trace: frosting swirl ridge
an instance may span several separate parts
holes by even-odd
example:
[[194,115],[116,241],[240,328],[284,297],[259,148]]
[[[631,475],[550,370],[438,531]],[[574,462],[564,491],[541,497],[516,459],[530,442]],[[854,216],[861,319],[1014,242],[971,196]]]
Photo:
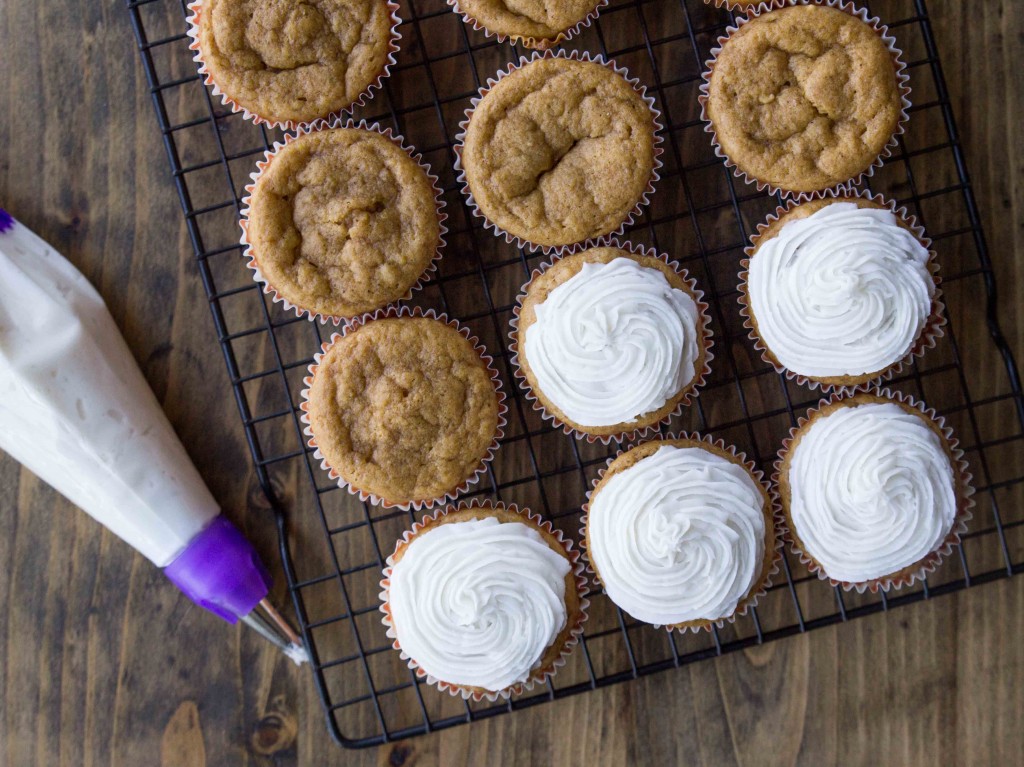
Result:
[[899,225],[897,217],[888,209],[862,208],[851,202],[834,202],[804,218],[786,222],[776,236],[763,242],[750,260],[747,280],[750,308],[756,322],[756,332],[780,364],[796,374],[818,378],[862,375],[881,372],[908,355],[931,315],[935,284],[928,267],[929,252],[911,232]]
[[568,558],[550,548],[539,532],[525,523],[503,522],[492,517],[439,524],[413,537],[400,560],[393,565],[388,590],[393,629],[402,651],[432,677],[449,683],[498,691],[527,680],[566,625],[565,579],[572,568]]
[[695,377],[699,352],[700,313],[694,299],[686,292],[672,286],[660,270],[642,266],[629,258],[619,257],[607,263],[585,263],[576,275],[554,288],[536,309],[536,321],[525,330],[524,353],[544,395],[571,420],[584,426],[599,427],[631,422],[661,408]]
[[941,440],[923,419],[894,403],[871,403],[843,407],[813,419],[804,429],[792,450],[788,472],[790,521],[805,550],[834,580],[857,583],[880,578],[917,563],[939,547],[953,526],[957,508],[953,469]]
[[762,571],[765,554],[765,500],[760,487],[744,467],[710,451],[695,447],[679,447],[667,444],[630,467],[612,475],[592,498],[587,517],[587,552],[611,600],[635,618],[658,625],[670,625],[696,620],[716,620],[729,617],[756,583]]

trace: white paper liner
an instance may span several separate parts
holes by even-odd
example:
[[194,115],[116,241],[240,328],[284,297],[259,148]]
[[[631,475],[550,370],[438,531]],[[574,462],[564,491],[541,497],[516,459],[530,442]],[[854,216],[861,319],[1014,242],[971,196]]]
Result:
[[[439,504],[453,501],[478,482],[492,460],[503,438],[507,412],[506,397],[493,359],[477,338],[457,322],[431,309],[425,310],[391,306],[355,319],[341,329],[341,333],[334,333],[329,341],[324,343],[308,369],[310,374],[303,379],[304,387],[299,408],[302,412],[300,419],[305,425],[303,431],[309,438],[306,445],[314,449],[314,457],[321,462],[321,467],[341,487],[364,502],[368,501],[387,509],[420,510]],[[456,487],[438,497],[408,501],[396,502],[353,486],[330,465],[318,446],[312,430],[308,411],[310,390],[321,360],[334,343],[373,321],[389,318],[422,318],[437,320],[456,330],[469,341],[484,362],[492,380],[498,402],[497,425],[494,437],[484,456],[472,474]]]
[[[710,134],[716,156],[724,160],[726,167],[731,169],[736,177],[747,183],[756,185],[757,190],[800,200],[820,199],[829,191],[849,191],[871,177],[898,145],[898,137],[904,134],[909,117],[908,111],[911,107],[909,79],[902,57],[902,50],[897,47],[895,38],[878,17],[871,17],[865,9],[860,9],[847,0],[778,0],[778,2],[763,3],[756,8],[747,9],[747,14],[737,20],[735,25],[727,28],[725,34],[717,39],[717,44],[711,51],[711,57],[705,64],[698,100],[705,132]],[[798,5],[825,5],[843,11],[860,19],[871,26],[879,35],[892,55],[895,70],[897,89],[900,96],[902,107],[896,128],[891,138],[874,160],[866,169],[851,178],[828,187],[810,192],[798,192],[785,189],[761,180],[738,167],[722,148],[711,120],[707,112],[711,76],[719,54],[730,37],[744,25],[764,13]]]
[[725,8],[726,10],[740,12],[748,12],[756,9],[759,12],[764,12],[784,6],[786,0],[763,0],[752,5],[744,5],[741,0],[704,0],[705,4],[712,5],[718,8]]
[[[661,133],[664,129],[660,121],[661,112],[656,108],[654,98],[647,95],[646,87],[641,84],[638,78],[632,78],[626,69],[599,55],[591,56],[588,52],[570,51],[548,51],[536,52],[529,58],[523,56],[516,62],[510,63],[505,70],[501,70],[484,85],[473,98],[455,137],[455,156],[454,169],[472,214],[484,222],[484,228],[492,230],[495,235],[504,237],[506,242],[531,251],[541,250],[545,255],[560,252],[571,247],[592,245],[601,238],[620,235],[630,226],[648,204],[660,176],[658,171],[663,164],[659,157],[663,152]],[[616,229],[603,235],[578,242],[561,245],[538,245],[508,232],[493,222],[480,210],[470,189],[462,161],[462,155],[466,134],[475,108],[497,83],[513,72],[539,60],[556,58],[595,63],[609,68],[628,82],[647,105],[652,115],[654,136],[653,153],[653,165],[650,177],[641,198]]]
[[[911,396],[891,389],[873,389],[843,396],[836,395],[820,400],[816,407],[800,418],[783,443],[774,466],[772,481],[779,495],[783,538],[803,565],[820,579],[848,591],[855,590],[859,593],[885,591],[913,585],[917,580],[924,580],[959,545],[973,515],[972,509],[975,504],[971,473],[953,431],[935,411]],[[952,528],[938,548],[921,560],[902,569],[897,573],[861,582],[840,581],[829,577],[822,566],[803,550],[789,521],[781,488],[781,475],[783,463],[795,437],[822,409],[838,403],[852,401],[875,402],[878,398],[886,399],[913,411],[937,425],[949,450],[957,495],[957,509]]]
[[866,190],[846,190],[838,191],[829,189],[819,199],[865,199],[881,205],[908,227],[917,239],[929,252],[927,266],[935,286],[930,315],[910,350],[903,357],[872,377],[854,384],[839,384],[796,373],[782,365],[757,333],[751,308],[748,287],[749,263],[760,240],[769,227],[808,200],[789,200],[785,206],[779,206],[764,222],[757,225],[757,231],[751,238],[751,244],[745,248],[746,258],[740,260],[739,287],[740,315],[756,350],[761,353],[761,358],[789,380],[826,394],[847,394],[866,389],[889,380],[936,345],[944,335],[947,322],[944,312],[938,258],[924,229],[904,207],[897,208],[896,203]]
[[415,150],[405,144],[403,137],[386,128],[361,120],[358,124],[350,119],[333,118],[329,121],[318,121],[300,129],[294,134],[285,134],[283,141],[277,141],[264,155],[264,159],[257,162],[257,170],[250,174],[251,182],[244,187],[245,194],[241,201],[240,227],[241,231],[240,243],[255,281],[261,285],[265,294],[271,296],[274,303],[281,303],[285,309],[293,311],[299,316],[325,324],[329,320],[337,327],[341,322],[350,320],[362,313],[347,316],[326,314],[295,304],[280,294],[259,268],[258,255],[248,237],[248,227],[252,195],[259,178],[283,147],[302,137],[322,130],[345,129],[361,130],[378,133],[388,139],[409,156],[425,173],[433,189],[439,230],[439,236],[434,255],[417,280],[405,293],[380,308],[409,299],[428,282],[436,271],[446,245],[445,237],[448,231],[445,223],[448,217],[438,179],[430,167]]
[[387,54],[383,68],[376,78],[351,102],[343,107],[308,121],[278,120],[261,116],[244,107],[221,89],[214,79],[205,62],[199,43],[199,21],[204,0],[196,0],[186,6],[190,12],[186,19],[188,25],[187,34],[191,40],[188,47],[195,53],[193,60],[198,66],[198,71],[214,96],[221,96],[222,103],[236,113],[242,113],[243,117],[257,125],[264,124],[269,128],[280,128],[290,131],[307,129],[318,121],[339,117],[359,106],[363,106],[372,96],[374,91],[381,88],[383,81],[390,73],[390,68],[395,65],[401,35],[398,28],[401,23],[398,4],[390,0],[386,3],[389,13],[391,24]]
[[[606,445],[613,440],[628,441],[644,438],[661,427],[669,424],[672,418],[681,414],[696,398],[711,372],[710,364],[714,357],[712,350],[714,344],[711,323],[710,308],[696,282],[685,269],[665,255],[639,245],[613,237],[604,237],[568,248],[533,270],[529,279],[522,287],[513,310],[513,316],[510,322],[509,347],[514,376],[534,410],[566,434],[592,443],[599,442]],[[694,378],[685,386],[686,392],[674,409],[653,424],[630,428],[614,434],[603,435],[593,434],[571,426],[546,409],[534,390],[521,366],[518,351],[518,328],[522,306],[529,288],[535,279],[563,258],[597,247],[611,247],[626,251],[634,255],[655,258],[669,266],[685,283],[697,306],[700,317],[699,331],[703,342],[704,362],[702,369],[695,371]]]
[[609,0],[598,0],[593,9],[581,20],[567,29],[560,32],[553,38],[538,38],[513,34],[500,33],[493,31],[462,8],[458,0],[445,0],[455,13],[462,17],[463,21],[479,32],[483,32],[485,36],[495,38],[500,44],[509,41],[511,45],[520,45],[535,50],[546,50],[569,41],[583,30],[591,25],[598,16],[602,8],[608,5]]
[[[587,546],[587,525],[589,508],[592,497],[614,461],[632,450],[652,442],[687,441],[713,447],[724,451],[733,457],[738,465],[743,466],[762,489],[770,507],[766,511],[773,524],[773,543],[771,551],[765,550],[765,561],[771,563],[766,573],[763,568],[760,580],[740,602],[734,612],[729,616],[715,620],[696,620],[678,624],[665,625],[666,630],[698,633],[703,630],[710,631],[714,627],[721,629],[727,624],[734,623],[737,618],[747,614],[767,592],[779,570],[782,559],[784,523],[780,501],[774,484],[766,481],[764,474],[745,454],[722,440],[698,433],[681,432],[677,435],[672,433],[619,449],[600,470],[586,494],[586,501],[582,508],[580,536],[581,547],[587,560],[587,571],[598,586],[603,584],[590,558]],[[660,629],[662,624],[650,624]]]
[[[384,616],[382,621],[387,628],[386,635],[393,640],[393,646],[418,677],[452,695],[479,702],[485,699],[492,702],[531,690],[535,685],[543,685],[566,663],[566,659],[581,638],[588,615],[589,604],[587,582],[579,549],[575,548],[570,540],[539,515],[524,509],[520,510],[515,504],[508,505],[496,502],[475,500],[470,503],[461,502],[458,506],[439,509],[419,522],[413,524],[411,529],[405,532],[396,545],[395,552],[387,558],[379,596],[382,603],[380,609]],[[579,616],[557,658],[551,665],[535,669],[529,679],[502,690],[485,693],[478,689],[472,690],[460,685],[437,679],[423,670],[414,659],[405,653],[398,640],[392,622],[389,599],[390,577],[394,563],[394,556],[414,539],[421,530],[447,514],[474,509],[508,510],[523,517],[523,522],[554,536],[560,544],[571,564],[577,586],[580,602]]]

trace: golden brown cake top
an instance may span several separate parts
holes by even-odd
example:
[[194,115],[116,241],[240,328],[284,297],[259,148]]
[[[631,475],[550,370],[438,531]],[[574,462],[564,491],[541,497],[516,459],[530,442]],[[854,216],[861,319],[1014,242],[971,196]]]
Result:
[[600,0],[566,0],[556,3],[547,3],[540,0],[459,0],[459,5],[463,13],[473,19],[493,33],[514,37],[532,39],[538,43],[533,47],[548,47],[561,34],[584,19],[597,5]]
[[439,498],[472,476],[486,456],[498,430],[498,396],[487,365],[465,337],[441,321],[422,317],[375,319],[336,341],[323,357],[312,381],[308,406],[312,434],[328,465],[353,487],[395,503]]
[[602,64],[559,58],[545,58],[533,62],[501,79],[478,104],[469,121],[462,158],[469,187],[483,215],[505,231],[539,245],[566,245],[615,231],[642,198],[654,168],[654,117],[652,111],[625,78]]
[[275,121],[307,122],[349,107],[376,79],[384,69],[392,36],[390,11],[383,0],[204,0],[200,11],[198,40],[204,61],[215,83],[233,100],[256,115]]
[[707,112],[723,151],[741,170],[759,180],[790,191],[809,192],[840,184],[869,168],[897,129],[902,107],[893,56],[876,30],[856,16],[827,6],[808,5],[788,7],[760,15],[744,25],[725,43],[711,71]]
[[281,148],[257,180],[250,203],[247,235],[263,277],[282,296],[300,307],[328,315],[347,317],[379,308],[403,297],[428,267],[437,250],[440,234],[435,191],[426,171],[393,141],[373,130],[342,128],[305,134]]

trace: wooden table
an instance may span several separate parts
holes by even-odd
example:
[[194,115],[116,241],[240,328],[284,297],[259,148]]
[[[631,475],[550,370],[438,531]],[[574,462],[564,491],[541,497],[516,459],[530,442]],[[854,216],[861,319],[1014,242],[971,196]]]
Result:
[[[155,569],[9,458],[0,455],[0,590],[6,605],[0,631],[0,765],[133,765],[522,764],[1019,764],[1024,744],[1024,585],[1013,579],[631,683],[377,750],[347,754],[329,742],[311,680],[249,632],[227,627],[180,596]],[[102,292],[151,384],[215,494],[271,561],[276,561],[275,540],[255,484],[219,351],[209,336],[209,319],[122,4],[51,0],[0,3],[0,204],[70,257]],[[930,0],[932,15],[1000,285],[1002,322],[1019,360],[1024,360],[1024,99],[1018,64],[1024,52],[1024,20],[1011,0]],[[274,597],[285,602],[280,582]]]

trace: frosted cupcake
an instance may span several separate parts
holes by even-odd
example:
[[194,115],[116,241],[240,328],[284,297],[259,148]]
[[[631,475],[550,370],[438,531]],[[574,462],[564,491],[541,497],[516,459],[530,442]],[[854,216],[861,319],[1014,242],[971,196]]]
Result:
[[382,599],[388,635],[418,675],[452,693],[476,699],[506,697],[550,678],[579,639],[586,616],[585,580],[572,544],[535,514],[487,502],[443,511],[418,523],[399,541],[384,573]]
[[789,540],[810,570],[846,588],[878,590],[908,585],[934,568],[961,538],[972,504],[970,478],[953,434],[934,413],[908,399],[884,390],[876,394],[864,392],[824,403],[795,429],[780,454],[775,470]]
[[709,371],[711,335],[704,296],[685,272],[663,257],[633,246],[627,249],[612,240],[612,245],[589,249],[560,258],[533,275],[518,303],[511,337],[516,351],[517,373],[542,412],[576,434],[605,439],[643,429],[667,419],[691,399]]
[[936,265],[923,231],[901,211],[871,195],[843,194],[825,199],[790,205],[763,224],[752,240],[741,281],[741,302],[751,336],[767,361],[801,381],[828,389],[857,386],[896,372],[905,361],[931,347],[942,334],[943,323]]
[[766,589],[777,566],[779,554],[772,498],[759,473],[744,457],[722,443],[696,437],[648,441],[616,457],[596,483],[585,509],[584,544],[592,569],[612,602],[635,618],[655,625],[694,630],[720,625],[744,613]]

